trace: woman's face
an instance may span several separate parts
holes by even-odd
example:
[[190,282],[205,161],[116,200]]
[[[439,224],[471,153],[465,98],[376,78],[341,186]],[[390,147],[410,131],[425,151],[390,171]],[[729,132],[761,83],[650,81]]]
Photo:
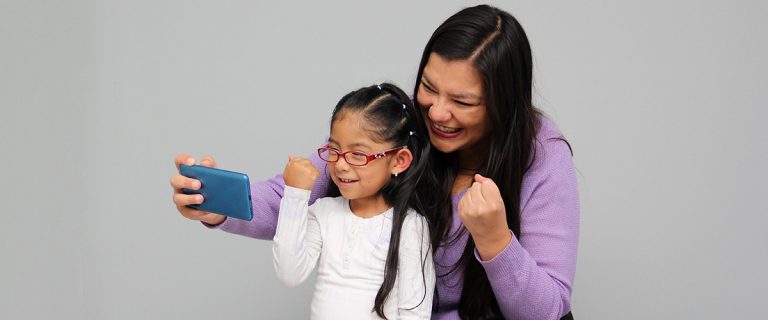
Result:
[[441,152],[448,153],[459,151],[471,151],[479,146],[490,130],[490,124],[486,108],[483,86],[483,82],[478,72],[469,60],[448,61],[435,53],[431,53],[419,83],[417,99],[418,104],[425,108],[427,125],[432,145]]

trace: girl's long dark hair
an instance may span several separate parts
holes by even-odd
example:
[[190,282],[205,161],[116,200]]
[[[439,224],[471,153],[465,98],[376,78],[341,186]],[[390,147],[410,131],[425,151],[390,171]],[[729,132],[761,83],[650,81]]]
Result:
[[[374,311],[384,319],[384,305],[394,286],[397,274],[400,237],[403,224],[409,207],[420,213],[424,213],[424,205],[415,190],[424,176],[430,152],[430,144],[425,124],[421,119],[410,98],[397,86],[387,83],[360,88],[344,96],[335,107],[331,120],[332,125],[340,116],[355,114],[361,115],[364,122],[361,126],[369,132],[369,136],[376,141],[390,143],[392,147],[407,146],[413,155],[413,160],[408,169],[389,180],[380,191],[387,203],[393,206],[393,217],[391,235],[386,262],[383,282],[375,298]],[[340,196],[337,186],[331,182],[329,185],[328,196]],[[427,261],[428,251],[422,253],[422,280],[426,284],[424,276],[424,264],[433,262]],[[425,224],[422,232],[429,232],[429,225]]]
[[[413,101],[417,101],[422,74],[432,52],[449,61],[468,60],[473,64],[483,80],[485,103],[490,124],[490,132],[487,138],[488,154],[484,156],[485,161],[479,173],[492,179],[498,185],[505,205],[507,224],[516,237],[520,238],[520,195],[523,178],[532,163],[535,152],[534,140],[538,127],[539,113],[532,103],[532,59],[530,46],[523,28],[510,14],[496,8],[484,5],[463,9],[449,18],[435,31],[425,47],[417,75]],[[459,233],[451,234],[450,230],[453,218],[451,192],[459,168],[456,153],[445,154],[433,148],[429,158],[429,170],[424,181],[417,191],[428,206],[423,211],[433,227],[431,238],[433,248],[457,241],[466,230],[462,228]],[[455,265],[450,266],[448,273],[463,271],[463,288],[459,304],[459,315],[464,319],[502,318],[499,307],[484,269],[474,256],[474,243],[471,235],[467,241],[463,255]],[[420,117],[423,122],[427,111],[420,107]],[[435,294],[435,309],[439,303],[439,296]]]

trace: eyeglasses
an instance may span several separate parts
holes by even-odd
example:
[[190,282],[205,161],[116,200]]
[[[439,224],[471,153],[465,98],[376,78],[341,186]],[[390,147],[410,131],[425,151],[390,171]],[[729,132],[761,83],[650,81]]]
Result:
[[348,164],[354,166],[364,166],[374,160],[382,158],[401,149],[406,148],[406,146],[397,147],[383,151],[383,152],[370,155],[366,153],[358,151],[353,151],[341,152],[327,145],[318,149],[318,154],[322,160],[333,164],[343,157]]

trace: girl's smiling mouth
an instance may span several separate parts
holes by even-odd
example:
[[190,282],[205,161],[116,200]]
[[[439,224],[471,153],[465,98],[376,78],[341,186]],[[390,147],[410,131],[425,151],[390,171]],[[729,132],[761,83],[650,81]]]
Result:
[[350,184],[358,181],[359,180],[350,179],[346,179],[339,177],[338,178],[339,182],[345,184]]

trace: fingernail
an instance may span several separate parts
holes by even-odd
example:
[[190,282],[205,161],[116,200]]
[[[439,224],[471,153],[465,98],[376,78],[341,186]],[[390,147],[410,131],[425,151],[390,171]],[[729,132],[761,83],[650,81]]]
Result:
[[187,158],[186,163],[188,165],[194,165],[195,161],[194,158]]
[[190,184],[192,188],[199,189],[200,187],[200,182],[198,181],[192,181]]
[[198,203],[202,203],[204,200],[202,196],[199,195],[195,197],[196,202]]

